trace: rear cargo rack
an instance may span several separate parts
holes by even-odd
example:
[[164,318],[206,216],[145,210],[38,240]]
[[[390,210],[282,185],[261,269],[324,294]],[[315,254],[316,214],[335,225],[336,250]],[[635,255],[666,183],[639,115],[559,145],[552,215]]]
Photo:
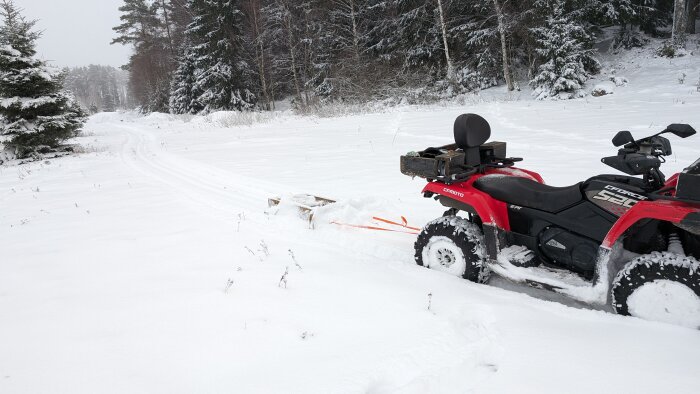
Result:
[[402,173],[409,176],[424,178],[431,181],[438,181],[449,184],[464,182],[473,174],[484,172],[486,168],[501,167],[510,167],[521,158],[506,158],[506,143],[494,141],[482,145],[477,148],[471,148],[467,150],[458,149],[455,143],[439,147],[433,147],[417,152],[411,152],[401,157],[400,165]]

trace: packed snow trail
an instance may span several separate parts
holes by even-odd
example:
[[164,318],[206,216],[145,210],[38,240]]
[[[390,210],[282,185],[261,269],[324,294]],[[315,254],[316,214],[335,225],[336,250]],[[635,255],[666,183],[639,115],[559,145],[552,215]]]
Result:
[[[192,203],[200,207],[207,207],[202,212],[208,212],[217,217],[228,220],[243,209],[251,207],[259,208],[268,197],[274,194],[274,187],[259,180],[243,178],[196,161],[175,157],[166,151],[163,145],[159,145],[154,135],[133,126],[119,126],[126,139],[121,149],[122,160],[137,171],[155,181],[160,182],[172,188],[175,192],[184,196]],[[269,191],[263,191],[258,186],[266,185]]]
[[[187,206],[197,212],[229,224],[237,220],[237,216],[243,214],[248,222],[265,227],[266,236],[285,237],[290,232],[298,231],[301,221],[294,220],[291,228],[278,221],[275,225],[271,225],[268,215],[263,214],[267,205],[267,199],[276,195],[289,196],[298,192],[290,187],[234,174],[199,161],[183,158],[167,152],[163,143],[157,139],[157,131],[126,125],[120,122],[119,127],[109,129],[114,136],[122,134],[125,140],[118,151],[122,160],[131,168],[151,181],[165,185]],[[351,247],[347,247],[344,242],[338,242],[333,236],[320,243],[311,240],[303,242],[317,249],[347,249],[348,253],[353,252]],[[365,250],[355,250],[355,254],[379,257]],[[318,215],[326,221],[318,224],[322,226],[331,223],[330,216]],[[366,219],[370,217],[356,217],[352,219]]]

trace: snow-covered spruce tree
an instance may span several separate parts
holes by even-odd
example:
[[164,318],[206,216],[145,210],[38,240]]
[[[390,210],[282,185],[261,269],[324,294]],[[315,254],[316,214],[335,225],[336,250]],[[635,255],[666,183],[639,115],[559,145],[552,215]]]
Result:
[[399,13],[395,20],[395,30],[394,35],[397,41],[398,56],[404,59],[404,66],[407,70],[413,68],[427,67],[432,68],[438,65],[444,58],[444,50],[440,27],[435,14],[437,3],[433,1],[429,2],[410,0],[393,0]]
[[183,54],[178,61],[178,67],[173,74],[171,85],[169,108],[171,113],[178,114],[194,114],[199,112],[203,109],[202,105],[198,103],[197,99],[200,94],[195,88],[196,74],[196,56],[192,47],[186,44]]
[[464,37],[465,53],[470,54],[467,63],[460,75],[463,84],[470,89],[477,90],[497,85],[499,81],[505,81],[502,53],[501,37],[498,27],[498,20],[492,0],[482,0],[469,3],[468,16],[455,27],[456,32]]
[[[317,86],[316,93],[330,99],[356,102],[366,100],[383,87],[378,81],[388,82],[383,78],[382,73],[385,69],[381,66],[382,59],[374,56],[367,56],[366,50],[368,42],[372,40],[370,31],[377,23],[376,18],[383,18],[378,6],[372,0],[335,0],[328,10],[328,16],[321,25],[324,34],[318,42],[326,48],[330,48],[324,55],[330,65],[327,69],[326,77],[323,83]],[[324,57],[319,57],[322,63]],[[322,11],[316,13],[323,15]]]
[[308,95],[304,98],[307,104],[316,104],[320,101],[338,98],[340,89],[343,85],[336,77],[334,70],[334,56],[329,49],[337,44],[336,38],[331,30],[331,25],[328,20],[328,15],[323,9],[323,0],[305,0],[297,3],[294,12],[299,23],[297,28],[300,41],[300,50],[301,58],[299,63],[300,73],[304,82],[304,90]]
[[[446,77],[444,42],[439,16],[438,3],[434,0],[429,1],[421,0],[374,0],[368,5],[363,20],[367,55],[385,69],[384,80],[376,81],[380,84],[389,84],[397,87],[410,88],[424,87],[434,81]],[[449,7],[449,2],[443,2],[443,15],[453,15]],[[448,47],[452,48],[451,43],[448,36]],[[381,86],[374,89],[381,91]]]
[[21,158],[37,151],[47,152],[56,147],[63,141],[75,135],[85,121],[85,115],[69,93],[62,92],[63,74],[58,70],[47,66],[44,62],[34,58],[36,54],[35,43],[40,34],[32,30],[35,22],[26,20],[11,0],[1,0],[0,5],[0,15],[3,23],[0,27],[0,115],[2,119],[0,125],[0,135],[9,136],[6,146],[14,150],[14,154]]
[[192,43],[194,79],[191,90],[197,93],[196,102],[202,106],[202,112],[209,112],[219,110],[240,110],[251,109],[255,104],[256,98],[249,86],[252,80],[252,71],[242,52],[244,35],[242,31],[243,15],[237,2],[233,0],[189,0],[188,7],[194,19],[186,30],[186,38]]
[[318,0],[276,0],[261,9],[261,17],[266,27],[262,38],[267,42],[272,54],[272,62],[275,69],[271,77],[276,81],[274,90],[292,95],[294,107],[304,110],[318,101],[336,96],[338,84],[342,79],[334,75],[335,57],[331,54],[337,49],[337,37],[333,37],[332,24],[329,14],[324,12],[323,2]]
[[653,0],[589,0],[587,10],[584,11],[589,21],[593,24],[598,26],[615,25],[620,27],[610,48],[616,49],[623,48],[627,49],[644,46],[649,41],[645,34],[653,35],[657,34],[657,28],[664,27],[668,24],[668,17],[657,8],[665,1]]
[[272,63],[275,64],[273,78],[278,81],[277,86],[273,89],[292,96],[295,107],[303,109],[306,107],[308,94],[305,90],[305,76],[301,74],[300,64],[301,56],[299,45],[299,19],[294,11],[298,8],[292,0],[276,0],[261,9],[262,17],[266,27],[263,36],[270,46],[273,54]]
[[536,51],[542,61],[537,74],[530,83],[534,89],[533,95],[539,100],[546,99],[566,99],[584,96],[583,85],[589,77],[591,72],[598,72],[599,64],[595,58],[592,48],[592,37],[586,30],[582,24],[565,12],[563,0],[542,1],[541,10],[548,15],[543,26],[532,28],[531,31],[536,35],[537,47]]
[[508,1],[480,0],[467,2],[468,6],[461,14],[463,19],[458,26],[463,33],[466,47],[463,55],[469,67],[466,71],[467,86],[478,89],[485,88],[504,82],[508,90],[519,90],[517,79],[519,73],[526,71],[528,76],[534,75],[535,51],[535,41],[530,28],[542,26],[544,19],[535,10],[534,4],[537,0]]

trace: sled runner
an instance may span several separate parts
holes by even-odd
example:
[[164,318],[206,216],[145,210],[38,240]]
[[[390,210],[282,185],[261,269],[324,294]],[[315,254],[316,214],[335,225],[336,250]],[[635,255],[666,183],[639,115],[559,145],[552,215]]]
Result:
[[[335,203],[335,200],[308,194],[299,194],[284,200],[284,202],[296,206],[299,211],[300,216],[311,224],[312,223],[315,210],[320,207]],[[280,205],[283,200],[281,197],[268,198],[268,207],[275,207]]]
[[[514,167],[519,158],[506,158],[506,143],[486,143],[492,132],[487,120],[473,113],[458,116],[454,124],[454,144],[412,152],[401,157],[401,173],[429,180],[423,191],[424,197],[433,198],[448,209],[443,216],[427,224],[421,231],[415,244],[415,260],[419,265],[453,274],[475,282],[485,282],[491,272],[513,281],[551,290],[590,304],[609,304],[617,313],[673,322],[690,320],[692,325],[700,326],[700,173],[700,160],[667,179],[660,170],[664,157],[672,153],[670,141],[662,135],[672,134],[681,138],[691,137],[696,131],[688,124],[672,124],[657,134],[636,140],[629,131],[620,131],[613,139],[613,145],[619,148],[617,155],[602,158],[602,162],[627,175],[598,175],[570,186],[556,187],[546,185],[539,173]],[[647,303],[640,301],[651,295],[663,302]]]

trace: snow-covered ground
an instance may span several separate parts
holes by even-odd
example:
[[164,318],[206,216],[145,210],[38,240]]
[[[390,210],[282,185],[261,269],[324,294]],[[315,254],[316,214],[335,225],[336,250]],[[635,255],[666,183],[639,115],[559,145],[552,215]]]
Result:
[[[700,331],[615,315],[495,280],[489,287],[414,266],[412,235],[361,230],[328,224],[332,220],[369,225],[374,214],[397,220],[402,214],[416,226],[442,214],[443,208],[419,194],[424,182],[399,174],[397,157],[405,152],[450,142],[453,119],[462,112],[477,112],[491,121],[494,139],[508,142],[509,155],[526,157],[523,166],[540,172],[551,185],[571,184],[596,174],[612,172],[598,160],[617,151],[609,142],[616,130],[629,129],[638,137],[657,132],[671,122],[690,123],[700,129],[700,95],[695,84],[700,73],[700,57],[644,60],[648,51],[611,65],[630,82],[610,95],[562,102],[534,102],[523,92],[520,100],[497,101],[498,89],[473,104],[394,108],[383,113],[329,118],[299,117],[283,113],[251,126],[229,126],[239,121],[232,113],[189,119],[165,115],[101,114],[92,117],[80,142],[92,153],[38,163],[0,166],[0,393],[525,393],[659,393],[695,393],[700,383]],[[310,192],[340,201],[318,215],[315,230],[288,209],[268,210],[267,197]],[[700,136],[684,141],[671,137],[675,152],[664,168],[669,175],[700,157]],[[287,288],[278,286],[286,269]]]

